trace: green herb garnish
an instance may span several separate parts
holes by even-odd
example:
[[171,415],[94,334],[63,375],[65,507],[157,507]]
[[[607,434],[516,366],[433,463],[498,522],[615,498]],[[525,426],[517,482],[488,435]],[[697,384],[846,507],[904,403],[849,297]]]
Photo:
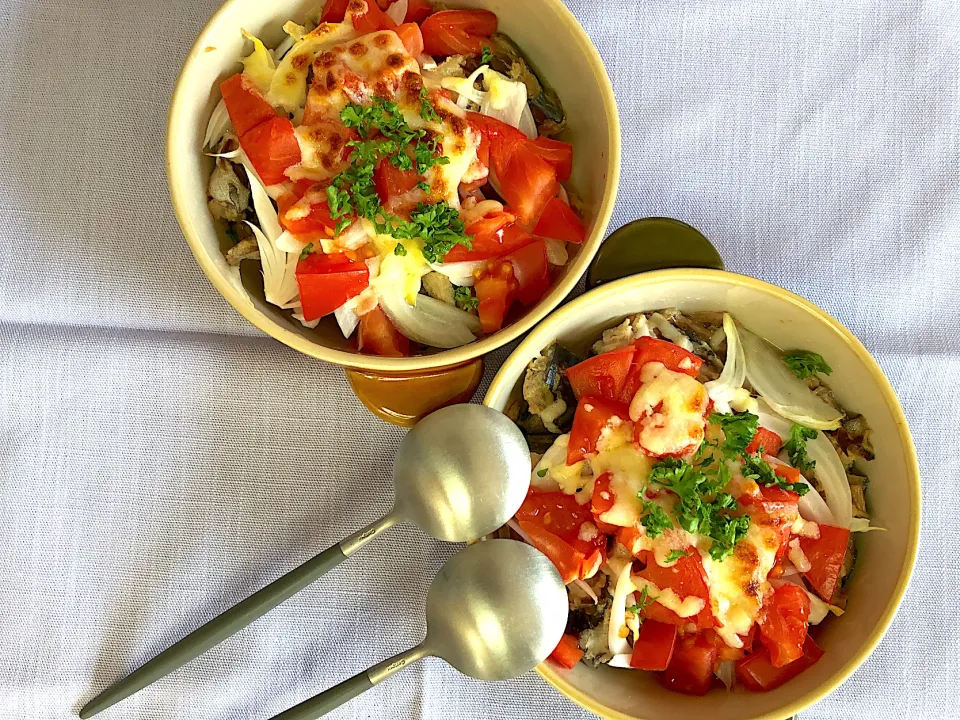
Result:
[[744,457],[743,462],[743,477],[755,480],[758,484],[768,487],[778,487],[784,490],[794,492],[801,496],[805,495],[810,489],[808,485],[802,482],[793,483],[777,475],[772,467],[757,454]]
[[394,255],[403,257],[407,255],[407,250],[405,246],[401,243],[397,243],[394,248]]
[[429,263],[441,262],[444,255],[459,244],[471,249],[471,237],[465,234],[465,228],[457,209],[441,201],[435,204],[419,203],[416,210],[411,213],[410,222],[398,221],[392,225],[392,235],[398,239],[417,238],[424,238],[423,255]]
[[640,592],[637,603],[631,606],[626,608],[626,610],[634,614],[638,614],[647,607],[655,602],[656,602],[658,596],[649,597],[648,587],[644,585]]
[[684,557],[690,556],[688,552],[681,550],[672,550],[665,558],[665,563],[672,563]]
[[482,49],[481,58],[481,65],[489,65],[492,61],[494,57],[490,47],[485,45]]
[[791,428],[789,438],[784,445],[784,449],[788,455],[792,466],[804,472],[812,471],[815,466],[815,461],[810,460],[807,454],[806,445],[807,441],[815,439],[819,433],[815,430],[798,424],[794,424]]
[[828,375],[833,371],[820,354],[807,351],[792,351],[784,355],[783,361],[798,378],[802,380],[810,377],[819,372]]
[[456,306],[465,311],[477,309],[479,305],[479,299],[473,296],[469,288],[460,286],[456,288],[454,292],[454,298]]
[[432,188],[428,183],[424,181],[419,181],[415,187],[427,193],[431,192]]
[[548,468],[543,468],[537,472],[538,477],[542,478],[546,476],[548,472]]
[[420,116],[423,120],[428,121],[440,122],[440,118],[431,102],[429,101],[427,89],[423,87],[420,92]]
[[719,425],[724,433],[724,440],[720,448],[723,455],[726,459],[737,459],[745,453],[747,447],[752,441],[757,432],[758,424],[758,416],[749,413],[735,414],[726,414],[712,413],[709,418],[710,423]]
[[641,524],[645,527],[647,535],[652,538],[656,538],[666,530],[672,529],[674,526],[665,510],[659,505],[651,501],[641,500],[643,509],[643,514],[640,519]]
[[299,259],[301,260],[305,260],[313,249],[314,245],[311,241],[303,248],[300,254]]

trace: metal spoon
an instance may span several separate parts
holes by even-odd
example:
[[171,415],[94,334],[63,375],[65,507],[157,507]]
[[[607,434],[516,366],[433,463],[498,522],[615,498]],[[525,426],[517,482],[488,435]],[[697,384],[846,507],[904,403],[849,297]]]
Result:
[[515,424],[502,414],[484,406],[461,404],[436,411],[417,424],[403,439],[394,462],[395,506],[389,514],[311,559],[203,625],[123,679],[101,692],[80,710],[80,719],[91,717],[182,666],[246,626],[331,570],[383,531],[400,522],[412,522],[436,539],[459,542],[473,540],[500,528],[517,511],[529,487],[530,458],[525,439]]
[[501,680],[515,677],[531,669],[548,657],[560,640],[566,625],[568,610],[567,595],[560,574],[546,556],[524,543],[506,539],[484,541],[466,548],[448,560],[433,581],[427,599],[427,636],[420,645],[386,660],[355,676],[275,716],[272,720],[314,720],[352,699],[424,656],[440,657],[464,674],[483,680]]

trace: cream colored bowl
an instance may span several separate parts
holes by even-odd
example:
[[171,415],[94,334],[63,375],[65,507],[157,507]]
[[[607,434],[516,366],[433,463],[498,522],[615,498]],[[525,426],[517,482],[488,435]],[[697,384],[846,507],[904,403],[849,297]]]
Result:
[[753,331],[784,348],[805,348],[822,354],[833,369],[829,384],[842,404],[864,415],[872,427],[877,459],[865,465],[871,481],[867,498],[873,524],[888,529],[858,536],[858,562],[849,584],[847,612],[840,618],[831,617],[819,628],[818,641],[826,653],[816,665],[780,688],[768,693],[714,691],[701,699],[665,691],[651,674],[604,667],[595,671],[581,664],[568,671],[546,662],[538,668],[540,674],[566,696],[596,714],[612,720],[671,720],[702,717],[712,720],[771,720],[790,716],[825,696],[848,678],[877,645],[891,621],[906,588],[914,564],[920,526],[920,478],[911,436],[894,392],[878,366],[858,340],[829,315],[803,299],[776,286],[723,271],[684,269],[645,273],[604,285],[574,300],[542,322],[507,359],[483,399],[485,404],[501,411],[519,391],[526,365],[554,340],[579,351],[629,314],[674,306],[686,311],[727,310]]
[[323,0],[228,0],[207,23],[189,52],[173,94],[169,112],[166,159],[171,198],[180,226],[201,268],[220,293],[255,326],[284,343],[311,356],[348,367],[400,373],[457,365],[479,357],[519,337],[555,308],[574,287],[601,244],[613,207],[619,175],[620,133],[612,88],[596,49],[561,0],[457,0],[452,6],[485,8],[497,13],[501,31],[510,35],[560,97],[569,121],[562,139],[574,144],[574,166],[570,185],[584,201],[588,237],[569,262],[548,293],[537,305],[499,332],[463,347],[407,358],[389,358],[360,354],[343,338],[332,316],[310,331],[264,300],[257,273],[245,277],[242,287],[231,281],[222,252],[223,242],[206,207],[206,183],[213,164],[200,150],[209,116],[219,100],[218,82],[239,70],[239,59],[246,51],[240,28],[258,35],[270,47],[283,39],[282,24],[289,19],[300,19],[321,5]]

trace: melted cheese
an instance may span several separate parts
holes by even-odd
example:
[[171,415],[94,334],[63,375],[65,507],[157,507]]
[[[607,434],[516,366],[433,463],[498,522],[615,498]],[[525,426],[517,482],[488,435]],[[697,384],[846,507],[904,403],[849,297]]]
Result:
[[342,23],[323,23],[295,43],[278,65],[273,75],[267,99],[272,105],[288,112],[294,112],[305,105],[307,93],[306,81],[309,70],[317,55],[338,44],[346,42],[358,36],[351,22]]
[[300,125],[294,130],[301,152],[301,163],[287,171],[287,175],[293,180],[307,179],[315,181],[329,180],[347,167],[349,155],[347,144],[351,138],[349,131],[341,123],[328,120],[323,120],[311,125]]
[[599,516],[602,521],[623,527],[632,527],[638,524],[642,511],[642,504],[639,495],[645,485],[651,469],[651,461],[647,456],[637,450],[632,442],[632,423],[622,423],[605,429],[598,440],[598,454],[590,461],[595,477],[610,472],[610,488],[615,500],[613,507]]
[[647,589],[648,598],[655,599],[666,608],[674,612],[681,618],[691,618],[699,614],[706,607],[703,599],[693,595],[682,598],[672,589],[661,589],[653,583],[637,575],[632,575],[631,579],[637,590]]
[[680,455],[700,444],[704,436],[705,421],[703,416],[708,402],[707,392],[701,383],[686,374],[671,371],[659,362],[647,362],[641,370],[641,386],[630,403],[630,417],[638,426],[637,440],[646,451],[655,456]]

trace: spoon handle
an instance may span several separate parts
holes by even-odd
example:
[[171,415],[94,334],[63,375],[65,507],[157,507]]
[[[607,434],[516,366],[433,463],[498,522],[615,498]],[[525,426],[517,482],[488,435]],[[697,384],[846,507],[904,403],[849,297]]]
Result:
[[85,705],[79,712],[79,718],[86,719],[117,703],[182,666],[234,634],[315,581],[350,556],[383,531],[396,523],[397,518],[390,514],[322,552],[195,630],[124,678],[106,689]]
[[392,657],[345,681],[275,716],[270,720],[315,720],[349,701],[428,654],[427,648],[422,644],[416,647]]

